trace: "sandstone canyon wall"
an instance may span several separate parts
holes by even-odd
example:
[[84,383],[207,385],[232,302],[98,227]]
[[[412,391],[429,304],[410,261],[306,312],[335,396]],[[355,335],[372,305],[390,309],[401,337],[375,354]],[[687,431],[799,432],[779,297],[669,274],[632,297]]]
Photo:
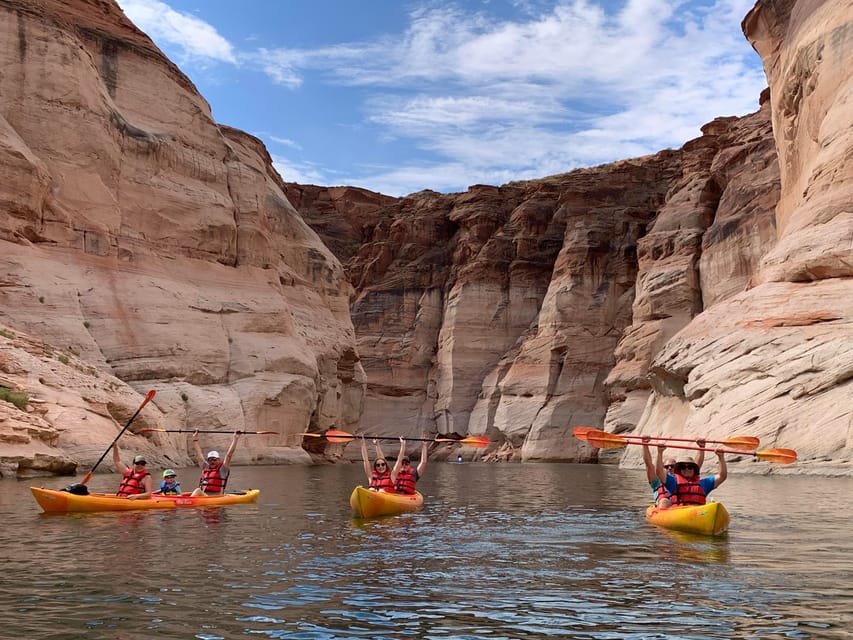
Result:
[[[755,463],[745,455],[733,465],[743,471],[839,473],[851,472],[851,271],[851,87],[853,12],[850,2],[758,2],[744,21],[745,32],[763,59],[770,87],[761,97],[757,113],[741,118],[720,118],[703,127],[703,135],[677,151],[502,187],[474,186],[463,194],[418,193],[393,202],[353,190],[287,185],[286,195],[323,237],[333,240],[357,294],[351,310],[367,379],[365,422],[376,430],[490,435],[497,447],[486,457],[528,460],[595,460],[599,453],[571,438],[573,425],[695,438],[755,434],[763,446],[797,448],[802,462],[791,467]],[[641,465],[637,448],[606,454],[628,466]]]
[[[3,73],[0,77],[0,386],[30,393],[26,411],[0,401],[0,473],[70,472],[97,459],[150,387],[158,391],[138,426],[274,429],[283,435],[243,441],[237,462],[309,461],[297,432],[331,427],[388,435],[487,434],[493,442],[486,459],[640,462],[636,447],[601,454],[571,437],[572,426],[591,425],[614,431],[694,437],[760,435],[763,447],[795,447],[803,461],[790,467],[740,460],[732,465],[741,471],[851,473],[851,272],[853,265],[851,89],[853,7],[852,1],[760,0],[744,21],[744,31],[764,61],[769,84],[751,116],[717,118],[681,149],[503,186],[476,185],[457,195],[424,191],[396,199],[357,188],[283,184],[258,139],[217,124],[190,82],[109,1],[0,1]],[[124,438],[121,444],[164,464],[188,463],[185,437]],[[354,446],[325,447],[328,458],[358,456]],[[442,446],[431,453],[439,459],[457,450]]]
[[[332,426],[353,427],[360,416],[363,381],[348,309],[350,290],[339,262],[287,201],[269,155],[258,139],[214,122],[209,107],[190,82],[109,0],[9,0],[0,2],[0,372],[0,386],[30,397],[24,410],[0,401],[0,473],[7,476],[51,472],[71,473],[94,463],[150,388],[158,393],[133,427],[273,430],[282,435],[244,438],[234,461],[309,461],[298,432]],[[152,463],[173,466],[190,464],[186,435],[122,436],[121,449],[143,452]],[[204,436],[207,447],[226,446],[231,436]]]

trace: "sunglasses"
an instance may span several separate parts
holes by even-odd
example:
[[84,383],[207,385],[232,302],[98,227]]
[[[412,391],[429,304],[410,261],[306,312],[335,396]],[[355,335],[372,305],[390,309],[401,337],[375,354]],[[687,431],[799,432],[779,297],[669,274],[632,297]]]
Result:
[[664,468],[667,469],[673,469],[675,465],[664,465]]
[[136,462],[133,464],[140,466],[145,466],[147,463],[143,461],[144,462]]
[[387,466],[386,463],[382,462],[374,464],[376,468],[379,468],[385,467]]

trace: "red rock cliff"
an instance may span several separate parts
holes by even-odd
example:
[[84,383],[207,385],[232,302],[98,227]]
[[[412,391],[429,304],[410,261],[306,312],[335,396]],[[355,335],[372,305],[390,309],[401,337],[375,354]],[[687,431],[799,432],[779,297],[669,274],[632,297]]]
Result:
[[[355,425],[360,414],[362,379],[348,307],[350,288],[339,263],[283,195],[281,182],[261,141],[239,131],[218,125],[192,83],[109,1],[87,0],[0,0],[0,326],[0,386],[30,394],[26,412],[0,401],[0,473],[73,470],[74,464],[90,465],[117,433],[116,423],[133,410],[149,387],[158,392],[136,426],[279,431],[281,436],[244,439],[234,460],[308,460],[297,433],[308,428]],[[153,462],[188,463],[186,435],[122,438],[122,448],[145,452]],[[204,438],[209,447],[226,446],[230,436]]]

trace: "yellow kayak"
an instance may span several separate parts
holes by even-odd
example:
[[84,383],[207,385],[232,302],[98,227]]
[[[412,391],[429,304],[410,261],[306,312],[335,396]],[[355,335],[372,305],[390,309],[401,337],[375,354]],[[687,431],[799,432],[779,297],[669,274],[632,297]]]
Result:
[[394,515],[417,510],[423,506],[423,496],[417,492],[413,494],[401,494],[372,490],[358,485],[353,491],[350,497],[350,502],[354,515],[359,518],[366,518],[389,515]]
[[666,509],[649,506],[646,511],[646,517],[651,523],[663,528],[678,531],[708,535],[718,535],[723,533],[727,530],[730,520],[729,514],[725,507],[719,502],[710,502],[704,505],[691,505],[677,506]]
[[65,491],[31,487],[35,499],[45,512],[51,513],[72,512],[93,512],[185,508],[205,507],[257,502],[259,493],[258,489],[227,493],[222,495],[193,497],[188,493],[177,495],[154,495],[150,499],[132,500],[112,494],[90,493],[86,495],[79,495]]

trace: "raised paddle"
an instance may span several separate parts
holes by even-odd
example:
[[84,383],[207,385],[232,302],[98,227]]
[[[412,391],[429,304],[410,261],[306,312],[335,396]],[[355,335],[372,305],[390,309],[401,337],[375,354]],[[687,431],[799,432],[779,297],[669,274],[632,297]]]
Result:
[[124,432],[126,430],[148,402],[155,396],[155,390],[150,390],[141,404],[136,411],[130,418],[122,429],[103,454],[79,484],[85,485],[91,478],[95,470],[103,460]]
[[[797,452],[791,449],[778,448],[749,452],[733,449],[718,449],[703,447],[683,445],[668,445],[668,448],[716,452],[741,455],[750,455],[761,460],[783,464],[787,464],[795,462],[797,458]],[[593,430],[585,433],[581,439],[598,448],[618,448],[630,444],[644,444],[644,443],[626,439],[618,435],[596,430]]]
[[[363,437],[368,439],[387,440],[399,441],[400,437],[390,436],[379,436],[367,434],[362,435],[354,435],[347,432],[336,430],[328,430],[321,433],[303,433],[299,435],[314,437],[325,437],[329,442],[338,443],[345,443]],[[490,442],[488,438],[484,436],[471,436],[459,439],[438,436],[434,438],[426,438],[404,437],[402,438],[407,441],[414,441],[459,444],[476,448],[485,448],[489,446]]]
[[[752,436],[736,436],[723,440],[717,440],[701,438],[685,438],[654,436],[650,436],[651,442],[647,444],[654,445],[659,442],[694,442],[701,439],[708,443],[718,443],[730,448],[748,452],[757,448],[760,443],[759,438]],[[573,435],[577,438],[585,441],[587,436],[590,432],[607,433],[591,427],[580,426],[573,429]],[[619,437],[630,440],[642,440],[644,436],[629,434],[623,434]]]
[[[183,429],[164,429],[147,428],[134,432],[138,434],[149,432],[187,433],[221,434],[225,434],[230,435],[234,433],[229,431],[207,430]],[[268,431],[240,431],[240,435],[280,435],[280,432]]]

